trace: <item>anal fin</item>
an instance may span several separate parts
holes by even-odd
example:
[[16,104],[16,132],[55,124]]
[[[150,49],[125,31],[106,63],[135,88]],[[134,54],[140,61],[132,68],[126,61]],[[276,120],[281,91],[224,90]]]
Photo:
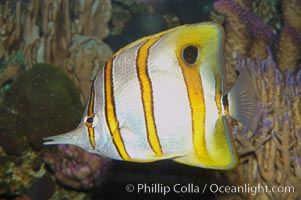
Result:
[[[216,169],[231,169],[237,165],[238,159],[235,151],[233,146],[233,142],[231,136],[231,128],[225,116],[219,116],[215,123],[215,127],[213,127],[211,131],[206,133],[204,137],[206,145],[201,148],[201,152],[197,152],[191,151],[191,153],[187,155],[174,159],[174,161],[192,166],[207,168]],[[196,156],[200,154],[202,156]]]

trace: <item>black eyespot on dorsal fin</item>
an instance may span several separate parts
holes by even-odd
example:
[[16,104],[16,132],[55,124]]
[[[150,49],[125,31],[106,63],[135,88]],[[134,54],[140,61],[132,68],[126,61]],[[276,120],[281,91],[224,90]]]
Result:
[[191,65],[195,63],[197,61],[198,55],[198,48],[194,46],[190,45],[190,46],[185,47],[182,52],[182,56],[185,62]]

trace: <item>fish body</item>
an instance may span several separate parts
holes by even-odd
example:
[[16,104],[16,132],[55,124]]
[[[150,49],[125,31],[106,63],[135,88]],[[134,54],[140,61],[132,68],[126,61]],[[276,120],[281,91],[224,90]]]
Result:
[[75,130],[65,134],[46,138],[45,144],[71,144],[76,145],[90,152],[114,159],[138,162],[150,162],[165,159],[172,159],[177,162],[193,166],[216,169],[229,169],[235,167],[238,159],[234,149],[231,134],[231,128],[226,118],[230,113],[251,130],[256,130],[258,115],[254,90],[248,80],[249,72],[241,72],[239,79],[228,94],[225,87],[223,59],[224,31],[219,25],[212,23],[198,23],[200,24],[185,25],[137,40],[118,51],[100,70],[93,81],[88,104],[81,122]]

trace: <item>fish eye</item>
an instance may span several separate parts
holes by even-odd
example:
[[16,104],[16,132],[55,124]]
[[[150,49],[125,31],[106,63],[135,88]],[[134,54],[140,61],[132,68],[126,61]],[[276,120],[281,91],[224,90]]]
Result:
[[93,123],[94,120],[93,117],[88,117],[86,120],[87,123]]
[[188,46],[184,48],[182,52],[182,56],[186,63],[191,64],[189,65],[195,64],[196,61],[198,56],[198,48],[194,46]]
[[93,128],[97,125],[98,121],[98,120],[97,116],[93,115],[89,115],[91,116],[86,116],[85,121],[85,125],[89,128]]

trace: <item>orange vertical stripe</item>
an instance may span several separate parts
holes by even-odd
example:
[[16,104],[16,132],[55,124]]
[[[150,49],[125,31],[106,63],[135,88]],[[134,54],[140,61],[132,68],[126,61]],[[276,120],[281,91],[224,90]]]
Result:
[[120,156],[123,160],[129,160],[131,159],[126,150],[121,136],[119,127],[119,123],[116,116],[115,105],[114,99],[113,80],[112,76],[113,66],[113,59],[115,58],[113,58],[106,62],[105,69],[104,83],[105,85],[105,111],[107,123],[116,149]]
[[[93,82],[91,87],[89,103],[88,105],[87,118],[94,118],[95,114],[94,113],[94,101],[95,95],[94,86],[94,82]],[[88,133],[89,141],[93,149],[95,149],[95,134],[93,126],[92,128],[92,123],[86,122],[85,125],[86,125],[88,129]]]
[[140,84],[142,100],[144,112],[145,122],[147,131],[147,135],[148,141],[152,149],[156,156],[160,156],[163,155],[162,150],[157,132],[154,115],[153,94],[151,82],[148,72],[147,59],[148,61],[149,50],[152,46],[153,44],[157,42],[160,37],[156,37],[146,41],[140,48],[138,51],[136,63],[137,67],[138,79]]
[[183,62],[182,58],[178,58],[178,59],[184,79],[186,86],[190,103],[192,123],[193,139],[193,146],[197,157],[201,160],[203,160],[204,156],[208,155],[207,153],[205,141],[205,114],[206,110],[204,104],[203,89],[199,69],[198,64],[192,66],[188,66]]

